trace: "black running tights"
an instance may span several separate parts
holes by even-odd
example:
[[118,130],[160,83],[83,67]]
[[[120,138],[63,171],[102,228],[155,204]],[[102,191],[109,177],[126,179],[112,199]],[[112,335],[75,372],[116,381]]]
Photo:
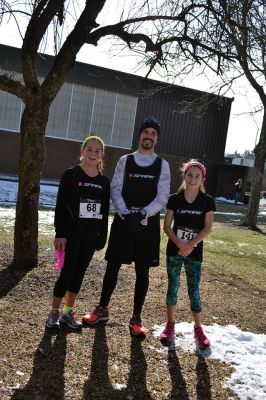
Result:
[[[142,309],[148,289],[149,285],[149,267],[141,265],[135,263],[135,269],[136,277],[134,299],[134,303],[133,314],[141,314]],[[103,284],[100,301],[100,305],[104,307],[108,306],[111,297],[114,290],[116,286],[118,274],[122,264],[108,261],[103,281]]]

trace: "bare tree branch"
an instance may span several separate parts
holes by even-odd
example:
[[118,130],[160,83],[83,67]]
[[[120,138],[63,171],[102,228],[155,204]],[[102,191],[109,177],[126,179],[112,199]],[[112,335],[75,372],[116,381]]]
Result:
[[75,26],[72,31],[68,36],[58,54],[55,58],[54,63],[46,78],[43,83],[42,87],[51,102],[64,82],[66,78],[73,66],[76,59],[76,56],[92,29],[96,28],[98,25],[95,21],[105,2],[105,0],[92,0],[87,2]]
[[11,78],[7,75],[6,74],[2,74],[1,76],[0,74],[0,90],[5,91],[18,97],[23,101],[25,101],[25,86],[23,85],[19,82],[15,80],[11,77]]

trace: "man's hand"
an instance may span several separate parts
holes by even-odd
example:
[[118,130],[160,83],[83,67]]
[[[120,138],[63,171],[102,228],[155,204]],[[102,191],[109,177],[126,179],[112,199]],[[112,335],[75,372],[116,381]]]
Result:
[[124,218],[124,223],[126,228],[129,233],[134,233],[140,231],[142,228],[142,226],[140,222],[145,218],[141,213],[139,210],[138,212],[130,213],[125,215]]

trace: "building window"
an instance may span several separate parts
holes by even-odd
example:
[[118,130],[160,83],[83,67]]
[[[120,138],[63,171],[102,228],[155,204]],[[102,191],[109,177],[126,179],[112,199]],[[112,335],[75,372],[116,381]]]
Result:
[[72,95],[71,102],[69,120],[67,135],[68,139],[78,140],[82,141],[85,137],[89,135],[91,128],[91,123],[92,115],[95,93],[95,89],[79,85],[73,85]]
[[95,99],[92,116],[91,133],[98,135],[102,137],[106,144],[112,144],[111,142],[113,122],[114,115],[115,109],[116,97],[116,93],[104,90],[97,89]]
[[[101,136],[107,145],[131,150],[137,104],[137,97],[75,84],[65,83],[55,98],[50,108],[48,123],[46,129],[46,137],[59,138],[78,141],[83,141],[85,137],[93,134]],[[15,96],[0,90],[0,128],[19,132],[21,116],[24,105],[21,100]]]
[[59,92],[56,96],[50,108],[48,123],[46,129],[46,135],[51,137],[62,138],[67,138],[67,130],[69,119],[70,105],[72,89],[72,85],[69,83],[65,83],[62,87]]
[[0,128],[4,130],[11,130],[19,133],[20,127],[21,114],[22,106],[22,101],[16,97],[16,96],[0,90]]
[[114,121],[112,139],[112,146],[118,147],[131,148],[132,143],[134,126],[137,106],[137,98],[132,96],[122,95],[124,94],[118,94],[117,98],[115,118]]
[[135,117],[137,106],[137,97],[117,93],[105,90],[88,87],[75,84],[66,83],[59,92],[51,106],[46,133],[47,137],[53,137],[79,141],[83,141],[86,136],[93,135],[99,135],[105,141],[106,145],[130,149],[132,145]]

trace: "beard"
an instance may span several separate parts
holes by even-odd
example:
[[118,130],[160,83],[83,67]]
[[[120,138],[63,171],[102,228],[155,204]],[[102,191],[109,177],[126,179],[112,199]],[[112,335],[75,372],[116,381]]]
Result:
[[154,146],[154,142],[150,140],[144,139],[143,139],[140,144],[142,145],[140,146],[144,149],[152,149]]

